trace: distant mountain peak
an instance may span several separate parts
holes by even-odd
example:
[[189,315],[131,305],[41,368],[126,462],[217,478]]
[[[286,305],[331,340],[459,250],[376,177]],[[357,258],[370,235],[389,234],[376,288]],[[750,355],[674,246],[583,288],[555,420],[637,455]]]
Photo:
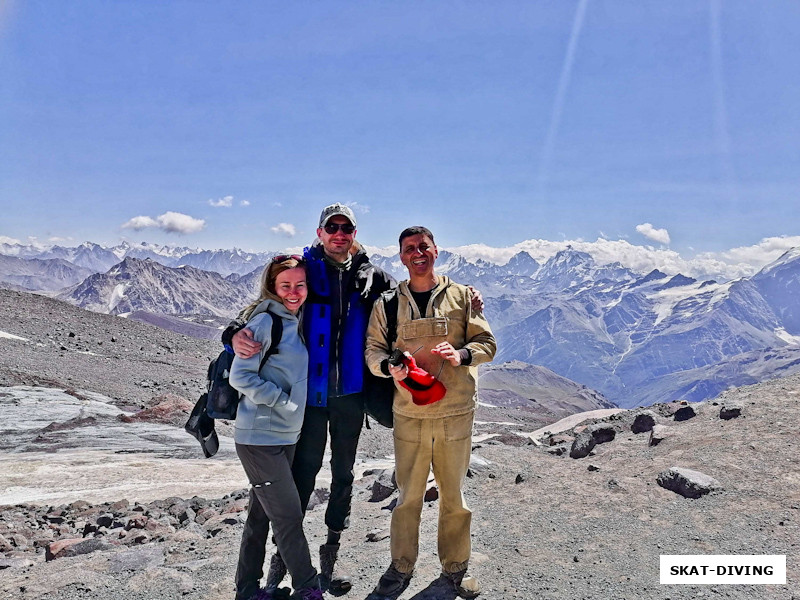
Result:
[[661,286],[654,289],[657,291],[665,290],[667,289],[691,285],[697,282],[697,280],[693,278],[685,276],[679,273],[671,278],[670,280]]

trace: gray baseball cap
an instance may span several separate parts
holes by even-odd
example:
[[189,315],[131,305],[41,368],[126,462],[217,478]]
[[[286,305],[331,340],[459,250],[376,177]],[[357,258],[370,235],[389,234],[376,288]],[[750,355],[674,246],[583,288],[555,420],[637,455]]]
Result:
[[348,219],[354,227],[357,227],[357,222],[353,210],[349,207],[340,203],[336,203],[328,206],[323,209],[319,220],[319,227],[322,228],[333,217],[339,215]]

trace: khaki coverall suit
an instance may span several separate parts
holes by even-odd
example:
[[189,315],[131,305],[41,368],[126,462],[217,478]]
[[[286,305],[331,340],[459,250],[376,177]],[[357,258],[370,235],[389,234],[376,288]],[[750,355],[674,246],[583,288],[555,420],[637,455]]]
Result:
[[[443,399],[430,405],[420,406],[414,404],[410,392],[397,384],[393,400],[396,477],[400,495],[392,515],[390,548],[393,567],[404,573],[411,573],[418,556],[419,525],[428,476],[432,466],[439,491],[438,553],[444,572],[455,573],[466,568],[471,552],[470,532],[471,512],[465,503],[461,489],[470,460],[472,427],[476,402],[477,365],[491,361],[496,351],[496,341],[483,314],[472,312],[469,288],[438,275],[438,284],[432,292],[425,314],[421,314],[405,281],[398,285],[397,339],[390,349],[387,340],[387,324],[384,301],[375,302],[367,332],[366,357],[368,366],[375,375],[387,377],[380,365],[395,347],[413,354],[416,363],[441,381],[447,390]],[[456,367],[429,351],[443,340],[449,342],[455,349],[468,348],[472,354],[470,364]]]

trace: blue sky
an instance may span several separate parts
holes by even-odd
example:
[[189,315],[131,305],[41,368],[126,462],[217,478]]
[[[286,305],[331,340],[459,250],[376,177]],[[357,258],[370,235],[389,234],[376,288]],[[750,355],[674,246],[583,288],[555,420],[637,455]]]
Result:
[[800,47],[800,3],[794,1],[706,0],[565,0],[510,2],[288,2],[13,1],[0,4],[0,240],[116,243],[121,239],[211,248],[236,246],[269,251],[310,242],[321,207],[335,201],[353,204],[359,218],[359,239],[375,246],[390,246],[405,225],[427,224],[443,246],[485,245],[502,248],[528,240],[623,240],[689,256],[765,245],[763,240],[800,235]]

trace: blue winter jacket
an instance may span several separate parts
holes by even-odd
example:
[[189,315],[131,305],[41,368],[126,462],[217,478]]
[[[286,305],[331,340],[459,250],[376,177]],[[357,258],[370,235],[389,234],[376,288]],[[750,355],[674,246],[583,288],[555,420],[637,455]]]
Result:
[[350,268],[343,271],[325,262],[322,246],[317,244],[304,249],[304,257],[307,262],[307,276],[309,295],[304,308],[303,326],[309,355],[308,387],[307,400],[309,406],[325,407],[329,397],[352,394],[361,392],[364,384],[365,362],[364,358],[366,330],[373,304],[382,292],[395,286],[394,280],[384,271],[370,263],[365,252],[359,249],[355,254]]

